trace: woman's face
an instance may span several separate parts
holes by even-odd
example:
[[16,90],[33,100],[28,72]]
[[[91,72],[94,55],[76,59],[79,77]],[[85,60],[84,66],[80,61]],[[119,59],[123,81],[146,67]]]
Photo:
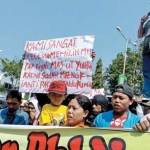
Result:
[[35,112],[36,111],[34,105],[31,103],[29,103],[28,106],[29,112]]
[[24,105],[23,109],[25,112],[29,112],[28,103],[27,101],[25,104],[24,102]]
[[69,103],[68,106],[67,117],[67,121],[69,126],[77,126],[82,123],[84,123],[84,119],[87,115],[83,109],[79,104],[77,100],[76,99],[72,99]]

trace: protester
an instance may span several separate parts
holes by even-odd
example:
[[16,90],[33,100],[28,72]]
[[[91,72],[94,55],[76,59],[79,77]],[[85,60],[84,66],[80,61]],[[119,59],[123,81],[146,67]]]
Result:
[[141,118],[141,119],[138,123],[137,122],[135,126],[133,126],[133,129],[137,131],[140,131],[141,132],[150,130],[150,113],[148,114]]
[[40,108],[38,102],[38,101],[35,94],[34,94],[29,101],[28,105],[29,113],[29,124],[32,125],[38,125],[38,119],[40,112]]
[[29,115],[29,109],[28,105],[29,101],[27,100],[21,100],[20,109],[21,110],[28,113]]
[[100,95],[96,95],[91,99],[92,105],[92,109],[93,107],[91,115],[88,117],[88,121],[89,125],[92,125],[95,118],[99,113],[104,112],[108,110],[110,105],[109,102],[109,100],[104,95],[98,94]]
[[148,101],[144,100],[141,102],[141,104],[143,107],[144,112],[145,116],[142,117],[140,121],[141,122],[139,122],[132,128],[135,129],[137,131],[146,131],[150,129],[150,101],[146,100]]
[[6,99],[7,105],[9,107],[0,110],[0,124],[8,124],[23,125],[27,125],[29,122],[29,117],[27,113],[19,109],[21,102],[21,94],[16,90],[12,90],[8,92]]
[[103,95],[95,95],[92,100],[93,113],[97,115],[98,114],[101,112],[103,112],[107,111],[107,110],[109,106],[109,102],[107,98],[108,97],[106,97]]
[[115,90],[112,96],[112,100],[111,101],[113,109],[113,110],[107,112],[101,113],[95,118],[93,125],[97,127],[102,127],[119,128],[132,128],[140,119],[140,117],[134,114],[129,111],[129,107],[133,102],[133,93],[131,88],[126,84],[120,84],[115,87]]
[[52,81],[50,85],[48,91],[48,96],[50,100],[50,104],[45,104],[42,108],[41,115],[40,113],[39,120],[39,124],[42,125],[62,126],[65,125],[67,118],[66,114],[67,110],[67,107],[63,105],[62,104],[62,103],[64,100],[67,93],[67,87],[65,83],[66,82],[60,81]]
[[144,41],[142,45],[143,45],[143,71],[144,81],[143,92],[143,96],[150,99],[150,19],[149,21],[150,11],[148,14],[142,17],[140,21],[140,25],[138,31],[138,38],[140,38],[140,39],[144,37]]
[[29,112],[25,110],[28,109],[28,101],[23,99],[21,100],[20,109],[26,112]]
[[7,106],[6,102],[6,98],[4,99],[0,99],[0,109],[5,108]]
[[92,109],[92,105],[88,97],[87,97],[83,95],[77,95],[69,102],[68,106],[67,117],[67,126],[76,127],[86,127],[86,120],[88,117]]
[[96,56],[96,52],[93,50],[92,49],[91,58],[92,56],[92,60],[93,62]]

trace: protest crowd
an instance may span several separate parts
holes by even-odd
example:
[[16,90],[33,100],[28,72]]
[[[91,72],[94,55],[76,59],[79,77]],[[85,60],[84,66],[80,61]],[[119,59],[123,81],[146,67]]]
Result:
[[[116,85],[113,91],[111,98],[101,94],[97,94],[90,98],[83,94],[75,94],[77,93],[68,94],[68,84],[62,80],[52,80],[48,86],[45,97],[39,98],[37,93],[33,92],[28,100],[23,100],[21,94],[18,90],[13,90],[8,91],[6,98],[6,103],[7,105],[0,109],[0,124],[19,125],[49,126],[78,127],[82,128],[87,127],[113,128],[129,128],[133,129],[137,131],[147,131],[150,126],[150,101],[148,102],[138,101],[134,95],[132,88],[127,83],[121,84]],[[148,16],[142,18],[139,31],[139,37],[146,36],[146,40],[149,44],[149,39],[150,33],[144,33],[150,31],[147,29],[141,29],[148,17]],[[143,69],[145,78],[144,83],[144,90],[149,97],[150,90],[150,80],[146,78],[149,70],[149,67],[147,73]],[[148,64],[150,60],[147,59],[149,51],[149,46],[144,49],[148,50],[143,54],[144,58],[144,63]],[[75,37],[73,41],[70,40],[70,44],[67,45],[67,48],[75,45],[77,41]],[[67,67],[71,69],[71,64],[72,66],[75,64],[82,68],[84,64],[80,65],[76,62],[71,63]],[[31,62],[34,57],[30,54],[26,54],[24,58],[32,57]],[[29,69],[33,67],[26,63],[25,65],[25,69]],[[36,65],[36,69],[42,70],[43,69],[48,69],[48,67],[42,68]],[[25,46],[31,51],[33,47],[30,47],[31,43]],[[55,65],[55,70],[63,64],[62,63]],[[92,60],[96,56],[95,52],[92,52]],[[72,77],[69,73],[65,78]],[[150,23],[145,27],[150,29]],[[58,44],[55,43],[54,48],[57,48]],[[80,74],[80,78],[83,78],[85,76]],[[65,55],[65,53],[59,53],[59,55]],[[65,75],[62,72],[61,76],[63,77]],[[50,65],[54,68],[54,63]],[[22,86],[27,84],[22,82]],[[88,86],[87,84],[82,86],[84,87]],[[36,59],[41,56],[37,55]],[[24,78],[27,77],[24,73]],[[88,53],[88,51],[85,52]]]
[[143,116],[141,116],[141,112],[139,113],[137,108],[140,106],[141,107],[148,105],[141,102],[142,106],[139,104],[133,107],[131,106],[136,102],[131,88],[126,84],[121,84],[116,86],[111,99],[105,96],[100,94],[96,95],[91,99],[84,95],[79,94],[75,94],[67,95],[67,87],[64,81],[53,81],[50,85],[47,96],[50,102],[44,104],[42,107],[40,106],[37,98],[35,92],[29,100],[22,100],[21,95],[18,90],[10,90],[7,95],[6,99],[7,105],[3,108],[0,109],[0,124],[26,125],[34,125],[55,126],[82,127],[90,127],[113,128],[134,128],[135,130],[142,131],[148,130],[149,124],[150,119],[146,116],[150,115],[143,108]]

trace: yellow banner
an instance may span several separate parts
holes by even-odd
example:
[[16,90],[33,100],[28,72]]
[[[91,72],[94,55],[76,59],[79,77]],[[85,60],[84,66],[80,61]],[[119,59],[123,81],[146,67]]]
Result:
[[149,150],[150,148],[150,134],[149,132],[143,133],[136,132],[131,130],[113,130],[109,129],[89,128],[60,128],[56,127],[38,126],[26,126],[4,125],[0,125],[0,150],[140,150],[144,149],[145,150]]

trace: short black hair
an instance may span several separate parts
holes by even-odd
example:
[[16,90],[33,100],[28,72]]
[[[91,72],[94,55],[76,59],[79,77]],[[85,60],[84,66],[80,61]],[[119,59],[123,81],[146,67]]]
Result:
[[16,98],[20,103],[22,98],[22,97],[20,92],[17,90],[10,90],[7,95],[6,97],[6,101],[8,98]]

